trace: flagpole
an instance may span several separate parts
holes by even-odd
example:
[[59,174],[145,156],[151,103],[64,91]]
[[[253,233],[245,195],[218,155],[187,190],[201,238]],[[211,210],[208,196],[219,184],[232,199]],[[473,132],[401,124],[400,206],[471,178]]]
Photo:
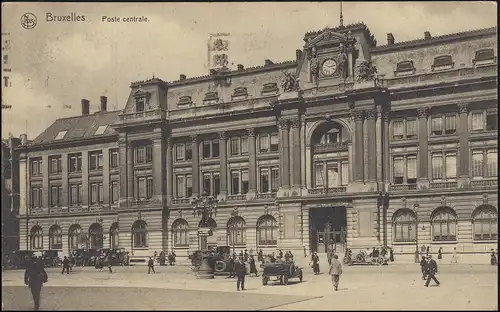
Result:
[[343,24],[343,18],[342,5],[342,1],[340,1],[340,25],[341,27],[345,26]]

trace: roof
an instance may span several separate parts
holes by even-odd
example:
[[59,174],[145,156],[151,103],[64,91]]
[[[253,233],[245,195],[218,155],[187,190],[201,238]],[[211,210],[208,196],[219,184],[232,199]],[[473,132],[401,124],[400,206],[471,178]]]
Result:
[[[45,144],[55,142],[61,142],[79,139],[103,137],[117,134],[116,133],[113,128],[109,127],[118,117],[122,110],[116,110],[118,111],[101,112],[97,112],[93,114],[58,119],[49,127],[32,141],[30,145]],[[102,135],[93,135],[99,126],[103,126],[108,124],[108,126]],[[67,131],[62,139],[55,140],[56,136],[62,131]]]
[[[376,46],[377,42],[374,37],[369,28],[362,22],[358,22],[350,24],[343,26],[339,26],[332,28],[325,28],[333,32],[340,33],[346,33],[350,31],[358,31],[358,30],[362,31],[366,39],[370,46]],[[304,37],[304,41],[307,42],[308,40],[317,36],[324,32],[325,29],[322,30],[307,32]]]
[[407,48],[411,48],[421,46],[440,44],[445,42],[463,39],[467,39],[475,37],[496,35],[497,29],[496,25],[493,27],[466,31],[457,33],[447,34],[439,36],[432,37],[429,39],[422,38],[408,41],[401,42],[397,42],[393,44],[389,45],[383,45],[372,48],[371,51],[373,53],[384,52],[389,51],[395,49]]

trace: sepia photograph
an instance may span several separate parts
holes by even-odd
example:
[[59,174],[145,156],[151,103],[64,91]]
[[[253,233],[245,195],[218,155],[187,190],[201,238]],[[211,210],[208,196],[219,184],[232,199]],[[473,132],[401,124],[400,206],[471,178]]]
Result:
[[2,311],[125,310],[256,310],[414,310],[443,311],[498,310],[498,56],[497,3],[493,1],[309,2],[1,2],[2,90],[1,138]]

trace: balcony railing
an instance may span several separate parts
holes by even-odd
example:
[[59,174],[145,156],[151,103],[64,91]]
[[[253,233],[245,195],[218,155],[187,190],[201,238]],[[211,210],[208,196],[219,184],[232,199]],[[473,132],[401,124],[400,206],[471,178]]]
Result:
[[258,193],[256,196],[257,199],[274,199],[276,197],[276,193]]
[[133,207],[139,207],[137,208],[144,207],[162,207],[164,203],[161,197],[153,197],[151,198],[133,199],[129,200],[129,205]]
[[395,191],[400,191],[413,190],[417,190],[417,185],[415,184],[392,184],[394,185],[390,185],[390,190]]
[[485,179],[481,180],[472,180],[470,181],[470,185],[473,187],[485,187],[498,186],[498,179]]
[[227,196],[227,200],[231,200],[235,201],[242,200],[246,200],[246,194],[232,194]]
[[431,182],[430,184],[430,188],[433,189],[442,189],[457,188],[458,185],[456,181],[448,181],[446,182]]
[[137,122],[154,119],[165,119],[166,117],[166,112],[163,110],[158,108],[156,109],[139,112],[127,113],[119,115],[120,121],[124,123],[131,122]]
[[346,192],[347,188],[346,186],[342,186],[338,187],[334,187],[324,188],[325,187],[319,188],[309,189],[308,192],[311,195],[332,195]]
[[317,152],[323,152],[339,150],[344,150],[348,148],[348,143],[346,142],[333,142],[335,143],[316,144],[314,146],[314,151]]
[[190,202],[190,198],[173,198],[172,200],[172,204],[189,204]]

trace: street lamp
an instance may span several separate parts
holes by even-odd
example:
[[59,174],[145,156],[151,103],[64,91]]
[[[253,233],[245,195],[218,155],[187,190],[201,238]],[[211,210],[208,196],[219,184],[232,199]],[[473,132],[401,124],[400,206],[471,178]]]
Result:
[[420,261],[418,247],[418,233],[419,227],[418,210],[419,206],[418,202],[414,204],[413,209],[413,210],[415,214],[416,223],[415,228],[416,233],[415,246],[416,247],[415,252],[415,260],[414,258],[415,263],[419,263]]
[[[216,215],[218,206],[218,201],[216,197],[210,196],[205,192],[199,196],[193,198],[191,202],[193,209],[193,213],[194,217],[201,217],[200,226],[203,230],[199,229],[197,234],[201,237],[202,243],[202,249],[206,249],[206,242],[207,236],[212,235],[211,230],[204,232],[204,231],[207,226],[207,222],[209,218]],[[202,255],[201,264],[199,270],[198,268],[197,277],[199,279],[214,279],[214,268],[210,264],[207,258]]]

